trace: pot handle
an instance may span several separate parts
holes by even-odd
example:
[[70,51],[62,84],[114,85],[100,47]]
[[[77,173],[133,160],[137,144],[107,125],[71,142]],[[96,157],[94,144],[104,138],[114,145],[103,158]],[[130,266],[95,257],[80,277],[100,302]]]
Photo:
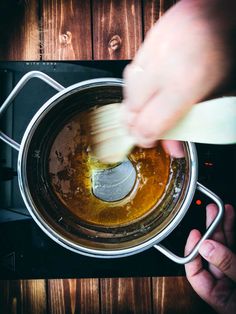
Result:
[[188,255],[184,257],[181,257],[173,253],[168,249],[162,245],[158,244],[154,245],[155,248],[166,256],[173,261],[179,264],[184,264],[188,263],[194,259],[198,254],[199,247],[200,247],[203,241],[210,237],[223,217],[224,211],[224,205],[221,199],[211,191],[207,188],[198,182],[197,183],[197,189],[204,194],[210,198],[216,203],[218,207],[218,211],[217,215],[210,225],[207,229],[205,233],[199,241]]
[[[64,87],[56,81],[47,75],[42,72],[38,71],[30,71],[22,77],[13,89],[9,95],[0,108],[0,118],[8,107],[12,102],[27,82],[33,78],[37,78],[45,82],[49,85],[51,86],[58,91],[62,91],[65,87]],[[18,151],[19,151],[20,147],[20,145],[11,138],[1,131],[0,132],[0,139]]]

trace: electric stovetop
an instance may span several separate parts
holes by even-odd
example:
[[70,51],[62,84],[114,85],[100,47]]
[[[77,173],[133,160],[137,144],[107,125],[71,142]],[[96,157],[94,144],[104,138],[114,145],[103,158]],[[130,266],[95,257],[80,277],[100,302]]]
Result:
[[[17,152],[12,149],[0,140],[0,279],[31,278],[95,277],[158,276],[175,276],[184,274],[184,267],[176,264],[165,257],[153,248],[141,253],[128,257],[108,260],[86,257],[72,252],[58,245],[42,232],[31,217],[24,204],[19,191],[17,179]],[[122,72],[128,61],[82,61],[80,62],[0,62],[0,98],[1,104],[22,76],[29,71],[34,70],[43,71],[63,85],[68,86],[87,79],[102,77],[122,77]],[[199,181],[220,196],[225,203],[236,204],[236,154],[235,145],[224,146],[208,145],[197,145],[199,164]],[[29,121],[40,107],[56,92],[42,81],[35,79],[27,84],[4,115],[0,122],[0,128],[19,143]],[[183,255],[184,246],[189,232],[193,227],[205,231],[205,206],[211,201],[201,194],[196,192],[190,209],[178,227],[162,243],[179,255]]]

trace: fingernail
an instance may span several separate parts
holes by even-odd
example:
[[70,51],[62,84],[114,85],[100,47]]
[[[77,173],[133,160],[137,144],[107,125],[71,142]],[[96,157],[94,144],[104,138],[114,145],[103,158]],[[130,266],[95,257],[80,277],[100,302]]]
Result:
[[210,257],[212,253],[215,248],[214,245],[207,241],[206,243],[206,241],[200,246],[199,251],[199,253],[204,257],[208,258]]

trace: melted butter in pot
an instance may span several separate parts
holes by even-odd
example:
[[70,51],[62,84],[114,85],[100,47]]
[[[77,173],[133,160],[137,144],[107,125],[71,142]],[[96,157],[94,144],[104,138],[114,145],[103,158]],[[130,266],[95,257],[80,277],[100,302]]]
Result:
[[162,197],[168,183],[170,174],[170,158],[163,150],[159,143],[156,148],[148,149],[135,148],[129,156],[129,158],[136,172],[136,180],[133,188],[127,196],[120,200],[112,202],[106,202],[96,197],[93,192],[92,174],[94,170],[108,169],[112,165],[103,165],[99,163],[91,157],[88,144],[87,127],[86,121],[88,121],[86,113],[81,113],[65,125],[56,137],[51,148],[49,159],[49,171],[53,190],[55,194],[66,208],[70,211],[79,219],[89,223],[106,226],[112,226],[126,224],[141,217],[154,208],[158,210],[158,203]]

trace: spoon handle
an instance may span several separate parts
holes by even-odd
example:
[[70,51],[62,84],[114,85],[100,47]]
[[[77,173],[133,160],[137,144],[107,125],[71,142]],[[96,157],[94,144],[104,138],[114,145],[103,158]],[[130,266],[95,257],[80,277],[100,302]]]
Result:
[[202,102],[195,105],[190,110],[178,123],[175,127],[165,133],[161,138],[162,139],[189,141],[198,143],[215,144],[231,144],[236,143],[236,97],[222,97],[211,100]]

